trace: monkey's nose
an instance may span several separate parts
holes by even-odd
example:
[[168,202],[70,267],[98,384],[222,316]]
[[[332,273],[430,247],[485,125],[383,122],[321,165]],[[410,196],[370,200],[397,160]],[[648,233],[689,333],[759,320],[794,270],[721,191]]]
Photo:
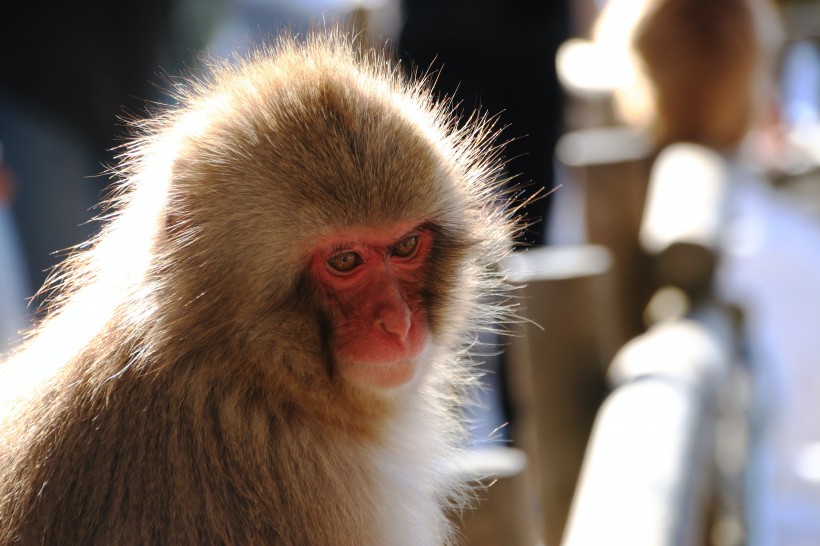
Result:
[[376,322],[376,326],[386,333],[397,336],[400,342],[404,343],[407,339],[411,325],[411,312],[407,306],[401,306],[401,308],[390,308],[382,311]]

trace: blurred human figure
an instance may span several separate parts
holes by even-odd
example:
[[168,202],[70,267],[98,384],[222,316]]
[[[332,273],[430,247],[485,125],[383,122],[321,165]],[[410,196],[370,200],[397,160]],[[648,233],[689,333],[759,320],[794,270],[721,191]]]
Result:
[[575,40],[563,49],[559,60],[572,83],[588,88],[614,91],[615,110],[619,118],[628,125],[651,132],[657,146],[684,141],[697,143],[721,150],[735,150],[755,125],[771,123],[776,99],[774,71],[782,37],[782,31],[776,8],[770,0],[608,0],[595,23],[591,41]]
[[774,100],[774,58],[780,42],[776,11],[769,0],[662,0],[654,3],[640,21],[633,38],[635,50],[643,65],[653,97],[654,114],[652,128],[659,144],[683,141],[697,142],[719,149],[731,149],[739,145],[751,127],[768,113]]

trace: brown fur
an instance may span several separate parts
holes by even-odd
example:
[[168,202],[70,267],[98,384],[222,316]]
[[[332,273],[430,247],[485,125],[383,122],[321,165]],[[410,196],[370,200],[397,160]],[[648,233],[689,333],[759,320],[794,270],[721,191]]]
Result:
[[[458,126],[446,106],[434,104],[423,83],[408,83],[380,54],[356,54],[350,42],[332,33],[319,33],[301,44],[290,38],[247,59],[213,66],[208,79],[178,87],[179,104],[136,126],[140,135],[125,149],[118,172],[122,181],[100,236],[69,259],[53,282],[56,287],[48,317],[0,370],[0,545],[21,544],[433,544],[453,540],[443,511],[463,490],[442,469],[456,452],[463,433],[457,411],[461,393],[473,380],[465,354],[470,332],[503,311],[479,304],[503,287],[493,267],[509,248],[510,215],[494,197],[500,168],[487,123],[474,121]],[[357,389],[334,374],[314,288],[305,274],[306,249],[324,233],[349,226],[388,225],[409,220],[429,223],[437,232],[424,291],[432,336],[437,343],[427,374],[414,384],[389,393]]]

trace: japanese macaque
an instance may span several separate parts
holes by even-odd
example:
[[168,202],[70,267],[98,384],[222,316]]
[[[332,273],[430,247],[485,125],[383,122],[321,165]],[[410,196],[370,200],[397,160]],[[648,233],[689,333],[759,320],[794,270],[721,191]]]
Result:
[[595,41],[609,49],[623,49],[630,59],[616,94],[616,107],[628,123],[651,129],[659,146],[678,141],[690,141],[720,149],[729,149],[737,146],[750,128],[766,118],[773,103],[773,69],[781,36],[777,12],[770,0],[610,0],[596,24]]
[[136,125],[137,137],[124,149],[117,173],[120,181],[99,236],[77,250],[56,274],[48,316],[1,369],[2,411],[0,437],[0,544],[140,544],[435,545],[455,542],[445,511],[470,495],[449,469],[465,437],[458,404],[475,379],[467,355],[473,334],[506,312],[491,295],[505,289],[495,263],[506,255],[514,228],[513,214],[497,195],[501,166],[490,121],[480,115],[459,123],[448,105],[435,102],[423,81],[408,80],[381,54],[360,51],[337,32],[320,32],[301,42],[291,37],[235,63],[215,63],[208,77],[178,86],[178,104]]

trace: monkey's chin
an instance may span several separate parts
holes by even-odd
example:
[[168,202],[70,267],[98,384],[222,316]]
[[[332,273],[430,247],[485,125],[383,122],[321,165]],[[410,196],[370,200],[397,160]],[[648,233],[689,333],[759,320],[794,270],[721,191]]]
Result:
[[337,366],[344,379],[357,386],[380,390],[394,389],[413,382],[416,378],[424,372],[433,345],[428,341],[416,355],[403,358],[390,362],[361,362],[353,360],[343,360],[338,362]]
[[411,382],[416,374],[416,364],[412,358],[390,363],[367,363],[345,362],[339,363],[340,372],[347,381],[359,386],[381,389],[391,389]]

